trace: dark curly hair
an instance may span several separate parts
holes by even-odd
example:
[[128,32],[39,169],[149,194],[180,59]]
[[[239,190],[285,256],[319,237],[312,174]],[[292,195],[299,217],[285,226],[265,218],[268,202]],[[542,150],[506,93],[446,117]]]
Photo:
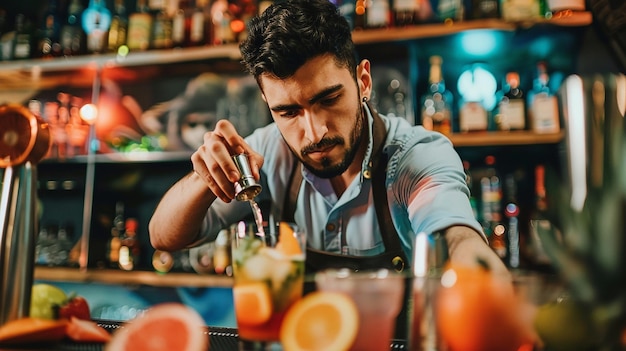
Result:
[[291,77],[302,65],[312,58],[325,54],[332,54],[339,65],[348,68],[356,80],[356,58],[349,25],[345,18],[341,16],[336,6],[328,0],[289,0],[282,2],[277,2],[268,8],[259,16],[252,19],[248,26],[249,33],[247,38],[240,45],[243,63],[246,69],[259,83],[259,75],[268,74],[280,79]]

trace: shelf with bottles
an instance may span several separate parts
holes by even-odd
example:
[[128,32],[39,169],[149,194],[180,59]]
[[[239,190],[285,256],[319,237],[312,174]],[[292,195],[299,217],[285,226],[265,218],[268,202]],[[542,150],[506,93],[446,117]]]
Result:
[[[208,45],[159,49],[122,51],[122,53],[109,53],[43,58],[37,58],[7,61],[0,61],[0,82],[3,90],[13,89],[36,88],[46,84],[48,78],[54,85],[58,80],[57,74],[84,69],[95,71],[115,67],[134,67],[148,65],[170,64],[217,59],[224,59],[236,61],[241,57],[237,44]],[[501,19],[482,19],[423,24],[399,27],[358,30],[353,30],[353,38],[357,46],[390,42],[410,41],[451,35],[467,31],[483,29],[492,30],[515,31],[519,29],[545,25],[567,27],[575,27],[586,26],[592,23],[592,13],[587,11],[578,11],[549,19],[541,18],[517,22],[508,21]]]
[[521,29],[527,29],[533,27],[546,25],[568,27],[578,27],[587,26],[591,24],[593,20],[591,12],[585,11],[569,12],[568,15],[553,17],[549,19],[544,18],[540,18],[522,21],[507,21],[503,19],[494,18],[457,21],[451,21],[443,23],[432,23],[390,28],[355,30],[353,32],[353,39],[356,45],[383,43],[383,42],[406,41],[437,37],[456,34],[470,30],[478,30],[483,29],[492,30],[515,31]]

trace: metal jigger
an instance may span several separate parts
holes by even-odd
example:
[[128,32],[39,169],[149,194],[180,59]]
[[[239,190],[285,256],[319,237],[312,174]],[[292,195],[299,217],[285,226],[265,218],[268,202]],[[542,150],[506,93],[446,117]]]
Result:
[[34,243],[38,225],[36,213],[36,164],[49,150],[51,141],[48,125],[23,106],[15,104],[0,105],[0,173],[3,177],[0,200],[0,325],[13,320],[28,316],[30,312],[30,303],[34,264]]
[[252,200],[260,193],[262,188],[253,177],[248,158],[246,154],[239,154],[232,157],[240,173],[240,178],[238,182],[233,185],[235,185],[236,199],[240,201],[248,201]]

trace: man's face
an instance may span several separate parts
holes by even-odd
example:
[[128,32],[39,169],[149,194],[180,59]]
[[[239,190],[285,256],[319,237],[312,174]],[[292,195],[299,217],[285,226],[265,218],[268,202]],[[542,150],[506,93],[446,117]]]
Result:
[[331,55],[324,55],[311,59],[296,71],[295,75],[284,80],[268,76],[261,76],[261,84],[264,96],[275,122],[293,153],[299,158],[308,169],[318,176],[328,178],[336,176],[344,172],[353,161],[362,140],[364,121],[357,84],[347,68],[338,66]]

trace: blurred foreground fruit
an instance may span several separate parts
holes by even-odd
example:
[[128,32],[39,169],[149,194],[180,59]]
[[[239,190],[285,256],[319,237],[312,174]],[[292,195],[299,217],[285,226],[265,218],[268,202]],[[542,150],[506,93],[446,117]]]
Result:
[[55,286],[48,284],[39,283],[32,286],[30,312],[30,317],[49,319],[56,319],[56,308],[64,303],[67,299],[66,293],[61,289]]
[[182,304],[176,303],[163,303],[152,307],[142,315],[126,322],[123,327],[114,332],[111,340],[106,346],[105,351],[207,351],[209,347],[209,337],[205,330],[205,323],[201,316],[194,310]]
[[36,344],[43,343],[48,344],[60,341],[66,336],[66,329],[68,322],[67,320],[54,320],[39,318],[27,317],[7,322],[0,327],[0,345],[11,344]]
[[359,321],[358,310],[351,298],[341,293],[317,291],[306,295],[289,309],[282,324],[280,334],[280,340],[285,351],[316,351],[349,350],[357,334]]
[[595,331],[591,316],[590,309],[585,305],[569,299],[547,303],[538,308],[534,321],[534,325],[537,332],[544,344],[547,350],[554,351],[574,351],[593,350],[595,346],[594,339]]
[[498,277],[485,268],[475,267],[463,267],[448,265],[443,274],[436,298],[436,316],[437,326],[444,341],[452,351],[514,351],[525,345],[532,345],[534,338],[529,312],[525,308],[531,306],[516,297],[512,281],[509,277]]
[[76,342],[105,343],[111,340],[111,335],[107,330],[100,326],[94,321],[82,319],[73,316],[69,318],[69,323],[67,326],[66,334],[68,338]]
[[90,309],[87,300],[81,296],[72,295],[58,307],[58,311],[57,318],[62,318],[69,319],[72,317],[76,317],[83,320],[91,320]]

